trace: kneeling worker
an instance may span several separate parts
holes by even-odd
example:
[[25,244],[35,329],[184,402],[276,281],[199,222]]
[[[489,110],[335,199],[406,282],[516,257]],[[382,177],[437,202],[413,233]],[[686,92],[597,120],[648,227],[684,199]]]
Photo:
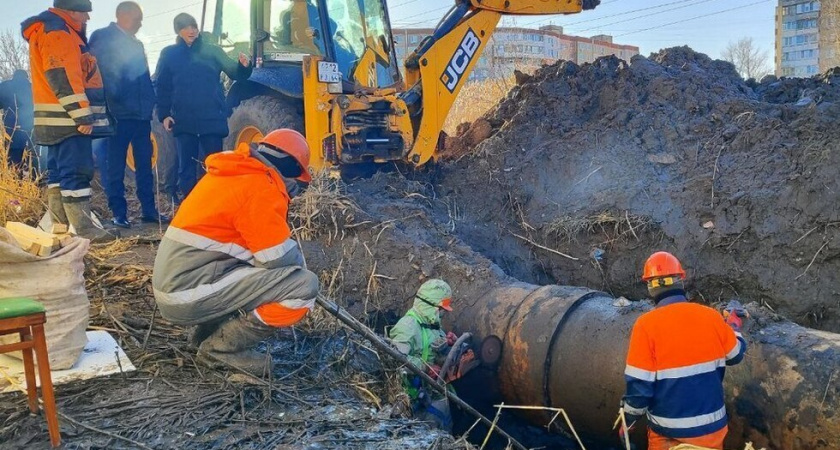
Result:
[[656,252],[645,263],[643,278],[655,303],[655,308],[639,317],[632,330],[625,372],[626,388],[623,405],[629,427],[644,414],[648,417],[648,450],[666,450],[681,444],[687,444],[712,449],[721,449],[728,429],[723,386],[725,367],[739,363],[743,358],[747,345],[740,332],[742,319],[748,316],[738,302],[731,302],[725,314],[725,319],[714,309],[688,301],[683,284],[685,273],[677,258],[666,252]]
[[[438,379],[443,361],[457,338],[452,332],[446,333],[441,328],[441,316],[444,311],[452,311],[451,303],[452,291],[448,283],[439,279],[431,279],[422,284],[415,295],[412,307],[389,332],[389,337],[399,351],[403,353],[414,367],[425,371],[433,378]],[[405,380],[406,390],[411,400],[413,412],[420,419],[436,423],[442,429],[451,430],[451,414],[447,398],[434,391],[423,387],[420,378],[407,374]]]
[[299,184],[312,181],[308,173],[309,149],[304,137],[296,131],[281,128],[270,133],[255,147],[241,146],[235,151],[213,154],[206,159],[207,172],[183,202],[160,244],[155,262],[153,280],[154,294],[162,316],[178,325],[198,325],[194,337],[200,361],[211,366],[232,365],[256,375],[262,375],[267,368],[265,356],[253,350],[254,345],[271,336],[278,327],[288,327],[300,321],[314,305],[319,289],[318,277],[306,269],[300,246],[292,238],[287,219],[289,203]]

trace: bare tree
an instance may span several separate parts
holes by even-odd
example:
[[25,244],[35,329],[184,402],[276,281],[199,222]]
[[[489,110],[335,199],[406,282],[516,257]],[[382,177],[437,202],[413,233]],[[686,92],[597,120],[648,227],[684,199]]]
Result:
[[0,80],[6,80],[10,78],[15,70],[29,70],[29,60],[28,47],[26,43],[18,33],[11,30],[0,31]]
[[769,63],[769,51],[759,49],[751,37],[744,37],[735,42],[730,42],[722,53],[722,59],[733,64],[738,72],[746,79],[754,78],[758,80],[772,72]]

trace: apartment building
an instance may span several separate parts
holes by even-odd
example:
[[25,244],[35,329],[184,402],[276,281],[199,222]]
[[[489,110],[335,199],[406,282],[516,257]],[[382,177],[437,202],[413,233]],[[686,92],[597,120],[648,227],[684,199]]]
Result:
[[[529,71],[539,67],[544,64],[551,64],[560,59],[572,61],[579,64],[591,62],[602,56],[613,55],[626,60],[639,53],[639,48],[635,46],[615,44],[611,36],[603,35],[584,37],[565,35],[561,26],[548,25],[538,29],[511,27],[497,29],[476,65],[469,79],[474,80],[506,77],[511,75],[515,69]],[[397,57],[402,60],[415,49],[423,38],[434,31],[430,28],[394,28],[393,32]]]
[[775,72],[777,76],[801,77],[810,76],[824,72],[831,68],[840,66],[840,20],[837,20],[840,15],[840,0],[807,1],[799,0],[779,0],[776,10],[776,33]]
[[775,64],[777,76],[802,77],[816,75],[820,70],[820,48],[819,27],[820,1],[780,0],[776,11],[776,41]]

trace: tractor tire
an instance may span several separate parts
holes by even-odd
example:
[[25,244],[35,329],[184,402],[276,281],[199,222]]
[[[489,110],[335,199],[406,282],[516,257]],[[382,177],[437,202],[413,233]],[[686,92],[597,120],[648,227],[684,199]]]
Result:
[[234,110],[228,121],[230,132],[225,141],[224,149],[233,150],[241,143],[245,142],[249,143],[255,142],[273,130],[280,128],[286,128],[293,129],[303,134],[305,133],[302,110],[302,102],[275,96],[261,95],[242,101]]

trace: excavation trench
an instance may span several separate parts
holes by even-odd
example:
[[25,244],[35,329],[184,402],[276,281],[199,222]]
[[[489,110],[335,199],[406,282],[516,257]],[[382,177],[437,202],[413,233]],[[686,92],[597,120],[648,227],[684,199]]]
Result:
[[[563,286],[538,286],[515,282],[495,287],[476,297],[462,299],[458,313],[454,314],[453,321],[458,331],[470,330],[480,339],[497,335],[503,343],[496,381],[507,404],[556,407],[566,410],[578,432],[594,442],[614,445],[612,427],[624,388],[623,367],[631,328],[637,318],[652,307],[644,301],[621,307],[611,296],[583,288]],[[742,448],[746,440],[768,448],[791,449],[831,449],[840,447],[840,429],[832,381],[840,364],[840,335],[808,329],[759,311],[756,323],[747,330],[750,343],[749,355],[740,366],[729,368],[726,380],[731,433],[727,448]],[[547,424],[554,412],[530,411],[522,414],[535,424]]]
[[[324,235],[304,245],[312,268],[320,272],[331,297],[340,299],[352,314],[380,323],[392,322],[409,307],[414,290],[425,278],[442,277],[453,286],[456,311],[445,317],[444,325],[458,332],[473,332],[477,346],[489,336],[497,336],[502,343],[498,365],[492,371],[480,370],[475,380],[463,380],[491,396],[495,391],[507,405],[545,406],[565,409],[577,431],[596,448],[619,448],[612,427],[624,389],[623,371],[630,331],[637,318],[653,307],[647,302],[628,302],[584,287],[527,284],[507,275],[501,268],[465,244],[453,232],[451,222],[436,209],[429,184],[412,182],[392,173],[351,185],[351,199],[359,208],[352,219],[359,225],[344,229],[340,239]],[[801,327],[753,303],[748,306],[753,316],[745,330],[750,347],[743,363],[727,369],[725,381],[730,430],[726,448],[742,448],[750,440],[758,448],[795,450],[840,448],[840,424],[838,406],[840,399],[840,335]],[[536,426],[546,426],[551,415],[534,411],[521,415]]]

